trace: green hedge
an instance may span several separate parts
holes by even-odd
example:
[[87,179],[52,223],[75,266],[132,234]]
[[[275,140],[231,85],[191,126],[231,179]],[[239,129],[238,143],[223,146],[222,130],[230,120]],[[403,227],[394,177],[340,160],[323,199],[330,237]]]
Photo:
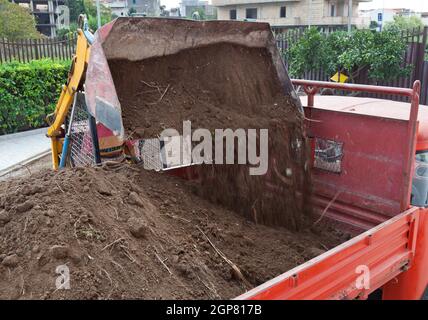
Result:
[[0,65],[0,134],[5,134],[34,128],[38,128],[47,125],[45,119],[46,115],[53,112],[62,87],[66,82],[71,63],[68,60],[63,62],[46,59],[33,61],[29,63],[22,63],[14,62]]

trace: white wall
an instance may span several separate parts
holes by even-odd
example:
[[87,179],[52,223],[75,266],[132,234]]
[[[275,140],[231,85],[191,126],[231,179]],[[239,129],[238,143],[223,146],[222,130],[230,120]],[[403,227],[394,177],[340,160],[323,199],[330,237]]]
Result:
[[[229,20],[229,12],[232,8],[237,10],[237,20],[241,20],[246,19],[245,8],[258,8],[258,17],[257,21],[263,22],[267,22],[274,26],[277,25],[307,25],[310,23],[314,25],[340,25],[347,24],[348,8],[344,6],[343,1],[335,0],[312,0],[312,9],[310,18],[308,14],[309,8],[309,4],[308,0],[301,0],[303,1],[285,2],[278,1],[263,3],[251,3],[235,5],[222,6],[218,6],[218,20]],[[368,21],[358,17],[358,1],[355,1],[353,13],[353,24],[362,25],[360,24],[368,25]],[[330,18],[330,7],[331,3],[336,3],[336,16]],[[280,7],[285,5],[287,12],[286,18],[280,18]],[[214,5],[217,2],[213,1]]]

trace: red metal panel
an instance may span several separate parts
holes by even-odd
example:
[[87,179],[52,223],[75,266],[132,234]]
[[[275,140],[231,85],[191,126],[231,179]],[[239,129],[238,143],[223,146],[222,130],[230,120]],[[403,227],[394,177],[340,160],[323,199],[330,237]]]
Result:
[[399,275],[399,276],[388,283],[383,288],[383,299],[421,299],[423,293],[428,285],[428,209],[421,209],[421,212],[419,222],[419,228],[416,236],[414,235],[415,240],[413,244],[415,252],[415,256],[409,270]]
[[355,92],[359,92],[376,93],[396,95],[403,96],[412,97],[414,93],[413,89],[394,87],[378,86],[355,84],[349,84],[329,82],[317,81],[294,79],[292,79],[292,84],[297,85],[304,86],[307,92],[315,93],[321,88],[326,88],[339,90],[343,90]]
[[340,190],[338,201],[347,204],[366,209],[389,216],[392,216],[402,211],[401,202],[403,192],[402,189],[405,184],[403,172],[403,168],[407,159],[405,154],[408,142],[407,130],[408,122],[400,120],[382,118],[310,108],[309,118],[318,122],[309,121],[307,130],[310,136],[338,141],[343,143],[342,173],[338,174],[317,169],[313,170],[314,191],[319,194],[331,198]]
[[[315,194],[321,198],[335,199],[335,213],[331,209],[327,215],[337,220],[342,221],[355,228],[364,229],[370,227],[378,218],[392,216],[409,208],[418,124],[417,120],[419,107],[420,82],[416,80],[412,89],[345,84],[302,80],[292,80],[295,85],[302,85],[308,96],[308,106],[305,110],[309,135],[315,138],[321,138],[333,140],[343,143],[344,157],[342,163],[342,172],[339,174],[314,170],[314,186]],[[347,112],[313,108],[316,94],[320,88],[328,88],[349,91],[357,91],[406,96],[410,98],[411,104],[408,120],[385,118],[381,116],[372,116],[365,114],[354,114]],[[364,209],[368,212],[353,210],[352,206]]]
[[380,213],[371,210],[359,208],[353,205],[348,204],[341,201],[337,200],[332,203],[330,203],[331,199],[328,197],[323,196],[319,195],[313,195],[312,201],[313,207],[316,213],[322,214],[327,206],[330,205],[328,210],[324,214],[326,218],[330,218],[335,224],[339,225],[339,229],[345,230],[352,234],[358,234],[372,228],[389,219],[390,217]]
[[[413,208],[405,212],[321,255],[300,266],[293,269],[236,298],[239,299],[346,299],[363,298],[405,270],[413,258],[415,251],[414,243],[417,232],[419,217],[419,208]],[[368,288],[357,288],[357,280],[360,275],[357,271],[359,266],[368,266],[370,283]]]

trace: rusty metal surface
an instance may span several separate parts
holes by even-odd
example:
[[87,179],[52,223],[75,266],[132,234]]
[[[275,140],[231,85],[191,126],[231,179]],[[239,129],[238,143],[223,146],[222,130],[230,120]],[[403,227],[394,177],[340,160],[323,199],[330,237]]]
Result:
[[303,112],[300,101],[297,96],[289,78],[269,25],[265,23],[259,23],[236,21],[196,21],[181,19],[131,17],[129,18],[119,18],[99,29],[95,36],[95,41],[92,46],[86,77],[85,88],[89,112],[99,121],[111,130],[116,136],[124,137],[123,125],[121,119],[121,108],[108,64],[109,59],[125,59],[133,61],[174,54],[180,51],[193,48],[224,43],[230,43],[244,46],[265,48],[269,52],[279,80],[284,90],[284,94],[291,96],[299,110]]

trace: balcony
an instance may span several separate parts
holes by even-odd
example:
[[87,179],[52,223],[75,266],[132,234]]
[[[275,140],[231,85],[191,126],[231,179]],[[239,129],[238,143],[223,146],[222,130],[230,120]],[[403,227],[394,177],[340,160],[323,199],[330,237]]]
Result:
[[[315,19],[311,22],[316,25],[344,25],[348,24],[348,17],[346,16],[339,16],[333,17],[325,16],[320,19]],[[370,22],[370,18],[364,17],[352,17],[352,24],[358,26],[368,26]]]
[[303,0],[212,0],[212,5],[215,6],[230,6],[248,4],[256,4],[275,3],[300,2]]
[[[308,21],[299,17],[295,17],[293,18],[263,18],[265,19],[260,18],[252,21],[259,22],[264,22],[268,23],[272,26],[303,26],[307,25]],[[332,26],[347,25],[348,21],[348,17],[323,17],[316,19],[311,20],[312,25]],[[352,24],[358,27],[368,26],[370,22],[370,18],[360,17],[352,17]]]
[[272,26],[298,26],[302,24],[301,19],[300,17],[296,17],[292,18],[274,18],[258,19],[255,21],[260,22],[264,22],[268,23]]

